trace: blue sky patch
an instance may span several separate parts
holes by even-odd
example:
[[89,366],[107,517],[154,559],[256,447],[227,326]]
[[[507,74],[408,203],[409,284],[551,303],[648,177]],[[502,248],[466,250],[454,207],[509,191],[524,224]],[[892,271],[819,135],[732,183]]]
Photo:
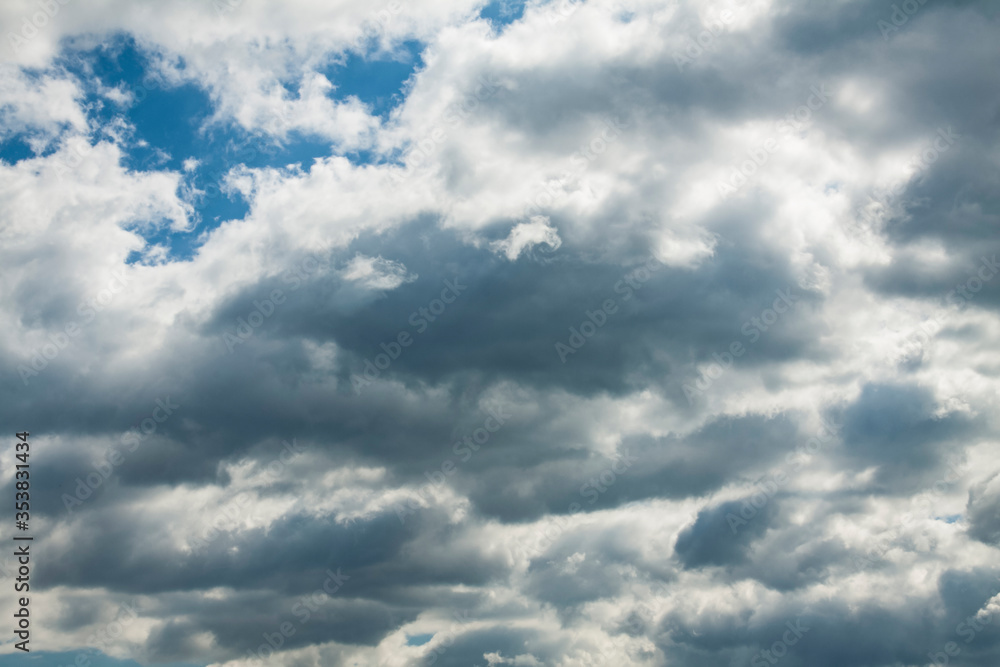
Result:
[[5,141],[0,141],[0,159],[10,164],[15,164],[22,160],[34,157],[35,153],[28,144],[28,136],[24,135],[16,135]]
[[480,17],[489,21],[493,27],[498,33],[502,32],[505,27],[520,19],[523,15],[525,4],[523,0],[493,0],[482,9],[480,13]]
[[[250,134],[236,124],[208,124],[215,108],[209,95],[193,82],[169,87],[156,78],[151,57],[128,35],[118,35],[100,46],[85,50],[68,48],[56,62],[56,66],[78,78],[85,93],[85,107],[92,127],[100,128],[92,140],[113,140],[122,147],[124,167],[137,172],[167,170],[181,173],[184,190],[196,193],[189,199],[195,210],[196,226],[189,232],[179,233],[137,222],[148,243],[167,246],[170,260],[184,260],[193,257],[203,233],[227,221],[246,217],[250,205],[239,193],[225,192],[224,177],[232,167],[269,168],[297,167],[307,172],[315,160],[335,154],[328,140],[292,131],[282,140],[260,134]],[[407,79],[422,65],[422,43],[408,40],[390,53],[348,54],[322,72],[337,86],[331,97],[340,101],[354,95],[383,119],[404,100]],[[26,136],[10,136],[0,144],[0,158],[12,163],[34,156]],[[366,150],[354,150],[343,155],[357,164],[374,162],[374,155]],[[116,100],[116,90],[128,93],[131,101]],[[141,252],[130,256],[129,263],[141,260]],[[292,82],[285,82],[291,93]]]
[[372,114],[386,119],[391,111],[402,103],[405,96],[405,83],[423,64],[422,56],[423,44],[413,39],[402,43],[393,52],[376,52],[363,55],[351,52],[322,72],[336,86],[330,97],[341,101],[353,96],[369,107]]
[[[118,34],[97,47],[85,49],[67,47],[52,67],[77,77],[85,96],[83,105],[95,134],[90,141],[112,140],[123,149],[123,166],[135,172],[172,171],[182,174],[182,188],[195,210],[195,224],[190,232],[177,233],[147,221],[137,221],[135,226],[150,244],[169,247],[169,260],[186,260],[194,256],[203,234],[227,221],[246,217],[251,205],[238,193],[225,192],[224,178],[232,167],[271,168],[297,167],[307,172],[315,160],[335,154],[328,140],[292,131],[280,140],[260,134],[252,134],[235,124],[208,123],[216,109],[208,93],[196,84],[167,85],[156,75],[154,59],[128,35]],[[423,65],[421,41],[409,40],[390,51],[372,51],[363,55],[351,51],[321,71],[335,86],[330,98],[341,101],[354,96],[384,121],[405,99],[408,79]],[[12,164],[34,156],[27,134],[8,136],[0,143],[0,158]],[[378,157],[368,150],[352,150],[343,155],[358,165],[376,162]],[[285,81],[290,96],[298,95],[293,82]],[[134,252],[128,262],[141,261],[142,253]]]
[[426,634],[421,634],[417,635],[407,636],[407,646],[421,646],[427,644],[433,637],[435,633],[430,633]]

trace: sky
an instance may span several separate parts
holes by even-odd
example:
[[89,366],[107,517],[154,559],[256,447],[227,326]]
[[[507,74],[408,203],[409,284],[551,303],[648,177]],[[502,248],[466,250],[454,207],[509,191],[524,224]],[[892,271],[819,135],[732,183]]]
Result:
[[30,431],[30,653],[17,649],[13,507],[0,519],[0,666],[21,667],[411,667],[584,666],[699,667],[993,667],[1000,662],[1000,148],[1000,6],[990,0],[529,0],[287,0],[10,0],[0,4],[0,402],[0,499],[17,493],[15,432]]

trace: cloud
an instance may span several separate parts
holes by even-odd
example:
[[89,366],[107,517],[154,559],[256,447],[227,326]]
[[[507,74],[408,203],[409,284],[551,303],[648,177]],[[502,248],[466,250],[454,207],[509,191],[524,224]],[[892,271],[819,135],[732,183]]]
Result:
[[[816,8],[790,2],[628,2],[200,3],[67,3],[38,27],[34,2],[0,6],[0,35],[36,28],[0,65],[0,212],[1,416],[32,433],[33,619],[44,648],[75,655],[135,600],[138,618],[100,648],[111,659],[237,667],[267,656],[280,665],[771,664],[820,666],[926,664],[955,642],[954,664],[994,665],[1000,652],[993,614],[998,521],[995,398],[1000,366],[996,259],[996,10],[987,2],[900,3],[842,0]],[[0,450],[0,495],[15,493],[14,450]]]
[[561,242],[557,230],[550,226],[548,219],[543,216],[534,216],[529,223],[520,223],[513,228],[507,238],[499,241],[495,241],[490,244],[491,249],[506,256],[508,260],[514,261],[525,250],[544,243],[553,251],[559,249]]
[[418,278],[414,275],[408,275],[405,266],[391,260],[386,260],[379,256],[374,258],[362,256],[358,254],[348,264],[344,273],[344,278],[362,285],[371,289],[388,290],[394,289],[406,282],[412,282]]

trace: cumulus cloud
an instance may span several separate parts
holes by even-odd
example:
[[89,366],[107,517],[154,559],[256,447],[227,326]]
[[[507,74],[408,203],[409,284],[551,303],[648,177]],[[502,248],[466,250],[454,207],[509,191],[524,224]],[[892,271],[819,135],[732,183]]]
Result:
[[357,254],[347,265],[344,272],[344,278],[350,281],[359,283],[373,289],[391,290],[406,282],[413,282],[418,276],[408,274],[405,266],[400,263],[384,259],[380,256],[373,258]]
[[494,251],[505,255],[507,259],[513,261],[525,250],[540,244],[544,244],[552,250],[559,249],[561,242],[557,230],[550,225],[548,219],[543,216],[536,216],[526,223],[520,223],[513,228],[506,239],[492,242],[490,246]]

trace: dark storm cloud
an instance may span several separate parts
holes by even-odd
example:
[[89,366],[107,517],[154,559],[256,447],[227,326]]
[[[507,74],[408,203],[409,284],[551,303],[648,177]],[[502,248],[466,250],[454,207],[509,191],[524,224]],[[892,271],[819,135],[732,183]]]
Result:
[[784,540],[776,540],[762,546],[754,555],[754,563],[735,568],[734,578],[751,577],[771,588],[781,591],[789,591],[828,581],[836,569],[850,561],[851,554],[837,538],[825,539],[819,531],[814,532],[788,529],[787,533],[799,533]]
[[841,418],[843,427],[840,435],[844,453],[863,467],[873,464],[879,466],[877,482],[891,492],[920,490],[919,487],[928,485],[928,476],[936,475],[946,456],[959,450],[962,440],[980,428],[975,421],[957,413],[940,416],[936,414],[938,407],[931,392],[922,387],[902,385],[869,385],[864,386],[856,402],[845,409]]
[[[403,524],[390,512],[368,521],[348,524],[298,515],[284,517],[266,530],[257,528],[219,535],[204,547],[185,552],[156,535],[156,529],[144,525],[140,518],[115,508],[101,513],[100,528],[89,532],[77,528],[66,550],[72,550],[73,558],[67,558],[68,551],[52,551],[43,558],[42,585],[100,584],[111,590],[133,593],[181,591],[224,585],[237,588],[247,585],[263,586],[293,594],[311,590],[313,580],[327,568],[341,568],[352,577],[351,596],[390,596],[394,587],[457,583],[480,585],[504,572],[500,562],[477,553],[470,547],[441,549],[431,536],[446,538],[450,532],[439,515],[427,512]],[[118,560],[124,552],[130,555],[118,568],[109,571],[105,563]],[[135,535],[145,535],[149,538],[136,545]],[[254,544],[272,544],[268,549],[254,549]],[[401,552],[408,547],[412,552],[404,559]]]
[[970,535],[986,544],[1000,545],[1000,486],[996,485],[997,475],[994,475],[980,483],[970,491],[967,508]]
[[869,604],[853,610],[838,601],[824,601],[808,604],[789,600],[779,608],[752,614],[747,618],[737,618],[730,615],[690,623],[676,617],[668,618],[663,627],[671,643],[661,641],[660,646],[668,656],[685,664],[709,666],[723,660],[746,662],[756,667],[779,662],[796,667],[816,666],[825,667],[847,664],[869,667],[894,664],[927,664],[927,652],[939,650],[950,637],[948,628],[941,628],[926,609],[927,599],[913,598],[907,606],[890,608]]
[[[332,641],[353,644],[373,645],[392,629],[396,623],[411,621],[417,614],[416,608],[402,613],[386,605],[364,600],[350,599],[342,600],[332,596],[311,606],[296,597],[279,600],[242,595],[238,605],[231,601],[202,603],[201,608],[182,620],[171,620],[159,627],[146,644],[150,659],[158,662],[183,659],[199,653],[195,638],[199,632],[209,631],[217,639],[220,649],[245,657],[250,650],[257,656],[269,657],[272,653],[269,646],[278,645],[285,650]],[[170,609],[173,616],[183,612],[183,604]],[[282,624],[287,632],[282,635]]]
[[[166,397],[181,406],[115,470],[124,485],[188,482],[225,482],[216,464],[264,451],[261,443],[297,437],[341,459],[387,463],[403,477],[418,478],[448,455],[455,431],[482,419],[469,412],[481,391],[503,380],[578,393],[621,392],[655,383],[679,394],[679,385],[695,376],[691,364],[711,361],[714,350],[725,352],[734,340],[748,341],[740,326],[775,300],[775,291],[789,289],[790,279],[772,249],[733,229],[733,242],[723,238],[717,257],[695,271],[660,268],[634,290],[623,279],[636,269],[634,264],[584,262],[570,247],[554,262],[543,264],[524,259],[511,263],[459,243],[452,234],[413,224],[392,238],[362,239],[330,263],[333,267],[360,251],[398,261],[421,278],[380,296],[358,297],[356,288],[320,272],[299,290],[287,291],[287,298],[248,340],[227,353],[222,337],[263,298],[282,285],[281,277],[255,285],[223,306],[211,322],[203,347],[192,349],[186,343],[146,372],[160,379],[138,392],[122,386],[111,396],[115,401],[93,407],[121,417],[104,433],[115,442]],[[812,336],[802,304],[783,328],[774,327],[740,362],[749,367],[788,359],[809,349]],[[640,486],[616,488],[606,499],[649,497],[658,483],[698,491],[720,484],[727,474],[704,461],[700,470],[683,466],[663,477],[633,480]],[[345,352],[336,388],[322,377],[310,382],[303,341],[334,342]],[[618,309],[585,346],[562,362],[555,348],[607,299],[616,299]],[[383,378],[397,379],[415,388],[428,384],[452,383],[453,404],[405,403],[379,389]],[[401,331],[412,333],[413,341],[373,385],[354,393],[351,381]],[[414,326],[410,317],[439,295],[445,280],[457,281],[466,288],[436,321]],[[547,433],[550,449],[498,447],[505,457],[516,454],[519,466],[563,456],[569,434]],[[485,452],[468,466],[501,481],[504,473],[492,470],[494,454]],[[534,440],[515,423],[497,441]],[[554,510],[572,490],[563,486],[546,504]],[[522,509],[510,504],[507,515],[535,514],[546,505]],[[68,468],[58,484],[75,487],[76,478]],[[29,394],[53,400],[47,386],[40,385]],[[571,483],[599,471],[600,464],[571,477]],[[795,286],[791,292],[801,304],[813,299]],[[414,251],[423,236],[433,251]],[[44,399],[32,408],[44,410]]]
[[594,600],[613,597],[620,592],[625,583],[624,579],[616,570],[616,565],[629,563],[627,558],[607,558],[605,554],[593,555],[571,565],[565,560],[560,562],[549,559],[553,556],[550,552],[544,560],[540,559],[533,562],[528,572],[528,583],[536,598],[556,606],[562,613],[567,612],[575,605]]
[[[742,418],[719,418],[686,438],[670,436],[660,438],[638,437],[623,440],[615,457],[589,457],[583,461],[579,452],[569,448],[562,458],[539,462],[530,468],[523,462],[516,466],[503,465],[514,454],[518,460],[524,460],[514,447],[501,444],[489,452],[484,451],[476,465],[474,478],[458,481],[459,486],[484,513],[509,521],[531,519],[544,515],[572,512],[574,503],[586,511],[599,510],[650,498],[682,498],[704,495],[740,478],[750,480],[763,471],[779,456],[783,456],[796,445],[797,432],[794,423],[785,415],[769,418],[755,415]],[[518,434],[514,440],[530,451],[547,439]],[[526,482],[530,484],[531,493],[524,493]]]
[[[421,278],[349,313],[332,311],[324,288],[299,292],[302,302],[291,302],[278,321],[280,336],[308,336],[318,341],[331,340],[358,356],[355,367],[344,371],[359,374],[364,362],[382,351],[378,344],[392,342],[400,331],[410,331],[416,339],[384,375],[439,383],[454,376],[483,385],[506,379],[546,388],[557,387],[584,394],[602,391],[620,393],[632,388],[625,378],[637,374],[647,383],[674,370],[655,358],[667,351],[677,366],[710,358],[710,344],[724,350],[739,334],[742,322],[773,302],[775,290],[791,288],[797,298],[808,302],[815,298],[799,289],[774,249],[752,241],[733,229],[736,239],[723,239],[718,255],[697,270],[660,268],[635,290],[625,281],[649,256],[618,262],[584,260],[584,249],[564,244],[556,261],[539,264],[525,258],[512,263],[456,242],[449,235],[414,225],[400,230],[391,241],[380,239],[377,249],[359,242],[347,252],[377,253],[401,262]],[[554,344],[568,341],[571,331],[610,298],[620,307],[585,347],[562,362]],[[438,296],[446,279],[457,280],[467,289],[420,334],[409,321],[412,314]],[[808,333],[794,330],[781,334],[778,342],[760,344],[754,364],[787,358],[809,346]],[[686,352],[696,340],[703,353],[692,360]],[[432,249],[419,249],[419,238],[427,236]]]
[[[867,281],[875,289],[886,293],[941,300],[959,284],[964,284],[978,268],[984,255],[989,259],[1000,249],[992,232],[997,220],[995,189],[989,185],[996,179],[996,168],[990,153],[1000,131],[997,69],[1000,53],[990,46],[995,25],[995,6],[986,2],[928,3],[886,44],[873,45],[866,76],[877,77],[888,102],[881,117],[849,129],[851,141],[858,146],[870,142],[872,149],[895,145],[911,152],[906,161],[916,170],[912,180],[891,182],[892,193],[883,185],[856,195],[859,208],[874,200],[890,206],[878,225],[895,248],[895,258],[886,266],[872,266],[867,272]],[[930,273],[909,251],[911,245],[931,239],[942,243],[950,255],[947,266]],[[975,307],[996,308],[999,291],[991,283],[975,298]],[[855,12],[857,7],[880,4],[842,3],[845,12]],[[948,57],[937,57],[943,49]],[[881,11],[892,12],[891,5]]]
[[[750,546],[768,530],[770,520],[777,515],[778,503],[773,499],[751,515],[746,508],[756,509],[752,502],[752,496],[744,499],[731,501],[700,511],[696,522],[681,532],[675,545],[675,553],[687,569],[715,565],[733,565],[745,563]],[[747,516],[752,516],[752,521],[744,523]]]

